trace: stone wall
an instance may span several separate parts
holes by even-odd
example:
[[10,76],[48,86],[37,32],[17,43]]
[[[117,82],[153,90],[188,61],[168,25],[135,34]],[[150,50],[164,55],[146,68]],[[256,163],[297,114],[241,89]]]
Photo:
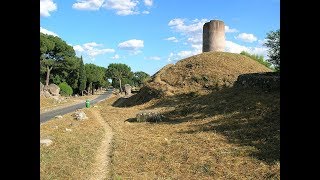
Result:
[[278,72],[267,72],[265,73],[257,73],[243,74],[238,76],[237,80],[234,84],[234,87],[247,88],[257,88],[265,90],[272,90],[279,89],[280,87],[280,73]]

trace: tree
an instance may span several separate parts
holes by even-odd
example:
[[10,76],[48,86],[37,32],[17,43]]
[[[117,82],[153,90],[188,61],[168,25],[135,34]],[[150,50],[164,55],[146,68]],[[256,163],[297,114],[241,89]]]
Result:
[[268,47],[268,55],[270,59],[266,60],[269,62],[273,64],[276,70],[280,71],[280,29],[279,29],[275,31],[270,31],[267,35],[266,39],[267,41],[264,45]]
[[142,71],[137,71],[139,72],[135,72],[134,75],[134,82],[135,80],[137,85],[142,85],[146,80],[150,79],[150,75]]
[[82,55],[80,61],[79,77],[79,91],[80,91],[82,96],[83,96],[83,92],[86,88],[86,83],[87,81],[85,67],[83,62]]
[[64,60],[69,59],[73,57],[75,57],[75,52],[72,46],[70,46],[64,41],[60,38],[55,36],[43,34],[44,33],[40,33],[40,60],[41,72],[46,71],[46,86],[48,86],[50,77],[50,74],[54,67],[56,67],[60,65]]
[[119,83],[120,90],[122,93],[122,86],[121,82],[123,78],[131,78],[133,75],[132,71],[131,73],[131,68],[125,64],[119,63],[110,63],[108,67],[106,73],[106,77],[111,78],[113,83],[116,79]]
[[88,87],[87,91],[89,92],[91,91],[93,95],[94,93],[94,89],[100,88],[101,87],[106,86],[108,85],[106,77],[106,69],[103,67],[98,66],[94,64],[85,64],[85,68],[87,79],[87,83]]

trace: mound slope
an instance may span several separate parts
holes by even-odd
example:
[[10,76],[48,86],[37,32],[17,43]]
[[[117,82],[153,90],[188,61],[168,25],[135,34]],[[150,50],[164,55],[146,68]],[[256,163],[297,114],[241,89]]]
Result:
[[164,67],[151,77],[153,78],[145,84],[147,85],[141,89],[139,93],[131,97],[119,106],[128,106],[141,104],[150,100],[155,97],[168,96],[191,93],[191,92],[195,92],[199,93],[218,90],[224,87],[232,87],[239,75],[250,73],[271,72],[272,70],[246,56],[234,53],[220,52],[205,52],[200,54],[183,59],[179,61],[174,65],[170,64]]

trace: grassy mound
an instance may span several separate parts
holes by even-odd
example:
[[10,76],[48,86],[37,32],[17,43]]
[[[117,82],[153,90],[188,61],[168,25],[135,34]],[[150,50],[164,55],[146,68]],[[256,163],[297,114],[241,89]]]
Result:
[[222,52],[206,52],[182,60],[178,62],[174,65],[165,70],[160,76],[161,80],[167,83],[176,89],[172,92],[175,94],[188,93],[193,91],[206,90],[208,89],[211,90],[219,89],[226,86],[228,87],[233,85],[237,78],[240,74],[244,74],[258,72],[267,72],[271,71],[271,70],[253,60],[248,57],[238,54]]
[[246,56],[234,53],[220,52],[205,52],[179,61],[175,65],[171,64],[164,67],[154,75],[153,74],[152,78],[139,93],[125,100],[121,100],[121,103],[116,103],[116,105],[121,107],[137,105],[144,103],[154,98],[165,96],[169,96],[192,93],[199,93],[201,94],[213,91],[219,90],[225,87],[232,87],[238,76],[242,74],[264,72],[269,72],[273,71],[252,59]]

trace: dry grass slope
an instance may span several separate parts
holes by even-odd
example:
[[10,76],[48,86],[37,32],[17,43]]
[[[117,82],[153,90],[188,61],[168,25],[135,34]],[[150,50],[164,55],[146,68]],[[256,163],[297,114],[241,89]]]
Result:
[[[151,101],[142,105],[126,108],[112,107],[115,97],[102,103],[101,113],[114,129],[115,137],[113,150],[112,165],[113,178],[132,179],[280,179],[280,99],[279,91],[265,92],[257,90],[226,88],[218,92],[205,94],[182,94]],[[165,118],[162,122],[154,123],[140,123],[134,122],[135,116],[141,109],[161,109]]]
[[206,93],[219,90],[225,87],[232,87],[237,78],[241,74],[263,72],[271,72],[272,70],[246,56],[234,53],[220,52],[206,52],[178,61],[175,65],[171,64],[167,65],[157,72],[147,84],[141,89],[139,93],[125,100],[121,100],[121,102],[116,102],[114,106],[122,107],[126,107],[143,104],[155,98],[185,94],[192,92],[199,94],[206,94]]
[[[92,168],[95,161],[96,152],[103,138],[104,130],[100,123],[93,118],[93,114],[89,111],[85,111],[89,119],[82,121],[78,121],[74,120],[71,114],[64,115],[63,119],[55,119],[42,124],[40,128],[40,134],[41,138],[49,138],[53,140],[53,144],[48,147],[41,145],[40,150],[40,178],[44,180],[47,179],[72,179],[76,180],[83,179],[89,179],[92,175]],[[73,130],[71,131],[66,131],[66,128]]]
[[176,88],[174,94],[183,93],[200,90],[204,88],[209,89],[215,88],[223,86],[231,86],[240,74],[252,73],[257,72],[267,72],[271,71],[271,70],[257,62],[245,56],[238,54],[223,52],[206,52],[179,61],[173,66],[170,67],[161,74],[161,80],[167,83]]

